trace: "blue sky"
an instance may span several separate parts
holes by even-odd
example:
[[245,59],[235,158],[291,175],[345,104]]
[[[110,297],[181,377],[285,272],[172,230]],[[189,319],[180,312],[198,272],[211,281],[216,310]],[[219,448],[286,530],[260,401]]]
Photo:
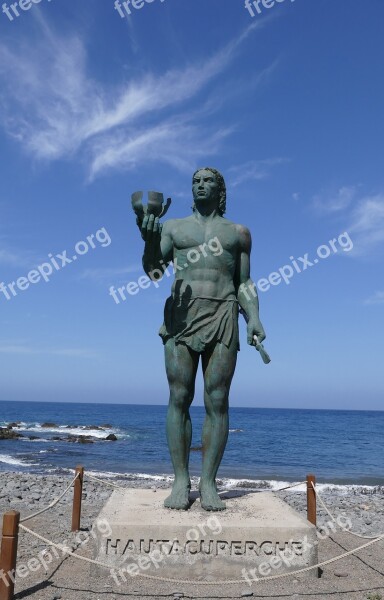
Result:
[[[248,225],[253,236],[252,275],[255,282],[266,277],[303,256],[312,262],[320,245],[325,256],[332,240],[337,250],[306,269],[260,293],[260,311],[272,364],[265,366],[255,350],[247,346],[244,325],[241,329],[241,350],[230,399],[233,406],[382,409],[384,382],[382,375],[384,308],[383,253],[384,249],[383,111],[384,7],[382,0],[301,0],[280,2],[252,17],[241,0],[155,0],[121,18],[112,1],[43,0],[11,20],[0,11],[0,279],[7,287],[59,254],[73,257],[75,245],[93,234],[93,246],[65,267],[13,294],[0,292],[1,400],[167,403],[162,342],[157,335],[171,282],[166,277],[157,290],[153,285],[117,305],[109,294],[110,286],[120,287],[141,277],[142,244],[129,201],[134,190],[159,190],[174,200],[166,218],[189,215],[191,203],[191,176],[196,167],[210,165],[222,170],[228,186],[227,219]],[[201,404],[201,375],[195,401]]]

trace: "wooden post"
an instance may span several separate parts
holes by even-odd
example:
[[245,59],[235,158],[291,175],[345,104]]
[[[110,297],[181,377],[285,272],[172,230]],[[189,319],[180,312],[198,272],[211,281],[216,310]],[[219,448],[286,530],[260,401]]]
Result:
[[310,473],[307,477],[307,518],[309,522],[316,526],[317,521],[316,500],[316,494],[314,489],[312,485],[316,485],[316,476]]
[[18,535],[19,527],[20,513],[16,511],[11,511],[4,514],[3,523],[0,562],[0,600],[13,600],[14,596],[14,588],[17,553]]
[[77,466],[75,474],[79,474],[79,476],[76,480],[74,484],[73,510],[72,515],[72,532],[80,530],[81,511],[82,495],[83,486],[84,468],[81,466]]

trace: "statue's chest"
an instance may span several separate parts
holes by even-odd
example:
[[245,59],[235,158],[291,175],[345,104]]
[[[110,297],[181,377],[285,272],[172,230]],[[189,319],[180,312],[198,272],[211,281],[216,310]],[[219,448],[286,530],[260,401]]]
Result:
[[174,245],[179,250],[185,250],[198,247],[206,244],[215,245],[220,244],[225,250],[230,251],[235,250],[237,244],[237,240],[235,234],[227,228],[214,226],[203,229],[199,227],[189,227],[177,232],[174,236]]

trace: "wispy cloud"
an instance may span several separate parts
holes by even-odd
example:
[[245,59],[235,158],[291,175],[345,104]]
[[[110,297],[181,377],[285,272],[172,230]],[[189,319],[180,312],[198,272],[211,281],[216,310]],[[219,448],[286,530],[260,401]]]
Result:
[[99,268],[87,269],[82,272],[79,277],[81,280],[85,280],[92,281],[98,283],[105,283],[106,281],[113,280],[116,278],[120,278],[130,274],[135,273],[142,272],[142,265],[138,263],[136,264],[125,267],[109,268]]
[[321,193],[314,197],[312,205],[318,214],[335,218],[339,221],[342,219],[343,226],[353,239],[354,245],[354,249],[349,255],[352,257],[365,256],[377,251],[380,246],[384,241],[384,192],[369,195],[361,193],[361,186],[342,186],[336,193]]
[[273,168],[282,164],[289,162],[289,159],[285,158],[270,158],[272,159],[253,160],[241,165],[232,166],[229,170],[230,175],[232,172],[231,179],[231,186],[236,187],[247,181],[254,180],[261,180],[270,177]]
[[323,214],[334,213],[344,210],[349,207],[356,198],[358,193],[358,186],[345,186],[333,191],[322,192],[313,198],[313,206],[316,212]]
[[369,305],[375,305],[384,304],[384,291],[376,291],[371,297],[367,298],[364,302],[364,304]]
[[17,267],[24,268],[36,262],[36,255],[33,255],[32,252],[27,251],[17,250],[11,247],[3,236],[0,235],[0,265],[4,267]]
[[244,30],[241,35],[204,61],[188,65],[159,74],[148,73],[117,86],[105,85],[89,76],[86,48],[78,36],[66,37],[54,33],[44,20],[40,18],[41,35],[39,40],[13,45],[0,44],[0,82],[4,83],[0,96],[3,113],[2,118],[5,129],[33,158],[47,161],[77,156],[80,150],[89,170],[90,178],[115,168],[133,169],[140,159],[164,161],[180,170],[189,170],[196,162],[209,154],[214,154],[231,131],[231,126],[217,130],[214,123],[203,122],[204,108],[193,116],[189,102],[199,99],[199,106],[209,108],[210,83],[226,69],[233,60],[242,43],[257,29],[265,25],[260,22],[253,24]]
[[378,246],[384,242],[384,194],[379,194],[362,198],[352,212],[351,219],[347,229],[353,238],[354,242],[354,255],[366,255],[376,250]]
[[82,348],[54,348],[40,349],[24,343],[0,343],[0,353],[3,354],[36,355],[50,355],[89,359],[94,358],[98,355],[94,351]]

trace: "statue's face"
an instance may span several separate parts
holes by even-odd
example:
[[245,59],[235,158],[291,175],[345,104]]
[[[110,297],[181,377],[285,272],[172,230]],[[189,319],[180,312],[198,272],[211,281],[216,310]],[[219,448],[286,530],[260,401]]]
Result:
[[219,187],[216,178],[215,174],[210,171],[204,169],[197,172],[193,178],[192,187],[194,201],[200,202],[204,201],[208,202],[214,200],[219,199]]

